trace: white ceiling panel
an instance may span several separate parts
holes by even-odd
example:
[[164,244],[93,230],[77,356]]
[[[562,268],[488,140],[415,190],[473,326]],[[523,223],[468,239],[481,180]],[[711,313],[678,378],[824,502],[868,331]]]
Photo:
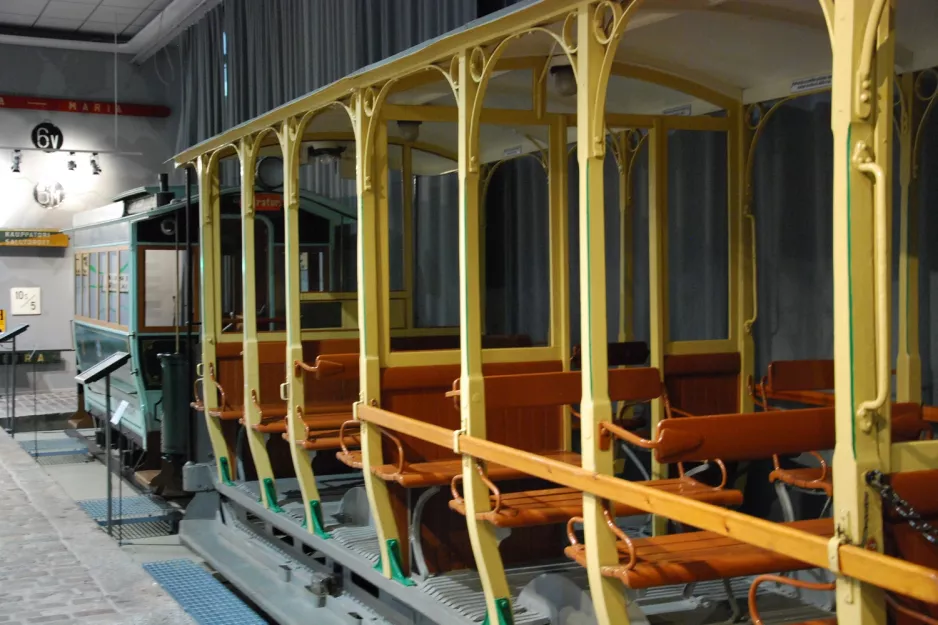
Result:
[[34,16],[1,12],[0,13],[0,24],[4,24],[22,26],[30,26],[34,23],[36,18]]
[[0,15],[5,13],[21,15],[30,15],[34,17],[38,17],[46,6],[48,0],[0,0]]
[[113,28],[115,24],[121,26],[126,26],[132,23],[140,13],[140,9],[114,7],[99,5],[88,18],[88,22],[97,22],[110,24]]
[[34,26],[42,28],[56,29],[72,31],[77,31],[79,27],[81,27],[85,20],[83,19],[76,19],[60,18],[43,15],[35,22]]
[[51,0],[45,8],[40,17],[40,20],[44,18],[75,19],[79,19],[83,21],[89,17],[96,8],[96,4],[83,3],[58,0]]

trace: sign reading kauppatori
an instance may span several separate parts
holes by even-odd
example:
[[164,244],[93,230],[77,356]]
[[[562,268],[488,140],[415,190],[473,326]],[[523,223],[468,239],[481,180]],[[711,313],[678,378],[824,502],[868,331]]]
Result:
[[41,247],[67,247],[69,243],[68,235],[56,230],[37,229],[29,230],[0,230],[0,246]]

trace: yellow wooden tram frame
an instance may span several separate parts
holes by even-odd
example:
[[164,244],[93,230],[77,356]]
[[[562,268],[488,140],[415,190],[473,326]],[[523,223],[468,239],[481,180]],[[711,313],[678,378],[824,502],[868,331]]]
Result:
[[[868,517],[864,515],[864,473],[938,467],[938,442],[891,444],[889,432],[888,282],[879,279],[891,256],[881,224],[889,225],[895,42],[893,0],[819,0],[833,52],[835,343],[837,443],[834,464],[836,537],[829,542],[792,529],[611,477],[612,456],[600,450],[594,435],[598,422],[611,418],[606,375],[605,271],[602,188],[607,127],[648,128],[652,365],[661,367],[665,353],[739,351],[743,378],[754,370],[751,326],[756,317],[752,215],[747,189],[753,134],[738,90],[707,80],[615,61],[615,50],[643,0],[543,0],[469,29],[458,31],[383,64],[352,75],[228,131],[176,156],[176,164],[195,166],[200,181],[203,362],[214,362],[217,333],[214,268],[218,225],[218,160],[233,154],[241,157],[245,218],[250,217],[254,157],[263,134],[274,132],[284,152],[287,233],[297,216],[297,150],[308,120],[336,105],[347,111],[356,141],[359,239],[358,309],[361,350],[361,406],[380,404],[380,366],[455,362],[456,353],[394,354],[387,351],[387,275],[373,271],[388,245],[381,221],[386,217],[387,119],[457,121],[460,189],[460,303],[462,428],[453,433],[385,414],[362,423],[366,487],[378,531],[383,574],[393,576],[389,547],[398,539],[385,487],[367,468],[383,462],[374,423],[455,448],[464,458],[466,517],[492,623],[510,620],[510,597],[494,535],[474,514],[488,506],[488,493],[472,469],[476,459],[496,462],[583,491],[589,583],[600,624],[628,623],[622,586],[600,574],[601,566],[617,563],[612,536],[603,529],[600,499],[608,499],[795,557],[837,574],[837,612],[841,622],[862,625],[886,622],[881,587],[938,604],[938,573],[872,551],[859,544],[864,527],[879,549],[883,543],[878,501],[871,497]],[[480,341],[479,210],[479,127],[483,123],[548,126],[551,212],[551,339],[549,347],[532,350],[482,350]],[[730,261],[729,338],[718,341],[678,343],[668,342],[665,255],[668,128],[722,130],[728,133]],[[569,353],[565,223],[567,126],[576,125],[580,186],[580,247],[583,395],[581,404],[583,465],[576,468],[486,441],[482,362],[565,357]],[[898,79],[903,101],[900,179],[903,185],[898,399],[920,398],[921,366],[918,351],[918,293],[914,198],[919,129],[934,100],[918,97],[913,76]],[[578,89],[576,115],[546,113],[544,72],[534,72],[534,105],[531,111],[483,109],[482,102],[493,70],[544,66],[544,59],[499,58],[509,41],[531,31],[551,36],[575,69]],[[727,111],[725,118],[605,114],[605,96],[610,74],[634,77],[688,93]],[[287,362],[302,358],[296,266],[297,234],[292,227],[286,256],[288,283]],[[453,91],[456,107],[410,106],[386,102],[387,95],[443,78]],[[303,386],[291,376],[284,385],[291,431],[298,429]],[[231,477],[219,423],[207,420],[221,479]],[[318,500],[308,461],[294,457],[305,501]],[[245,384],[254,384],[256,338],[245,332]],[[625,182],[630,170],[629,152],[621,135],[616,148]],[[629,337],[629,295],[624,288],[620,338]],[[763,7],[778,19],[795,19],[795,13]],[[623,190],[619,210],[628,211],[628,192]],[[627,245],[631,234],[625,226],[620,239]],[[752,405],[740,388],[741,407]],[[306,526],[316,529],[310,509]],[[246,250],[252,233],[244,229]],[[215,399],[206,395],[207,413]]]

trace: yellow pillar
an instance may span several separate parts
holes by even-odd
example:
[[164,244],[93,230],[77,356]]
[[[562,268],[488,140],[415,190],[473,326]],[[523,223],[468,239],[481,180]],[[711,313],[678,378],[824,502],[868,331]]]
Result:
[[637,155],[639,144],[633,148],[630,144],[629,131],[625,130],[612,138],[617,144],[617,165],[619,176],[620,251],[620,296],[618,342],[624,342],[634,337],[634,236],[633,227],[631,166]]
[[[371,116],[366,110],[363,93],[354,96],[353,121],[355,125],[357,169],[356,182],[358,198],[357,276],[358,290],[358,314],[360,349],[360,400],[355,407],[356,413],[361,404],[380,406],[381,398],[380,373],[380,353],[382,325],[380,299],[383,292],[378,274],[380,241],[379,224],[380,202],[387,203],[387,136],[386,123]],[[377,533],[380,552],[380,567],[384,576],[412,586],[413,581],[403,575],[400,539],[390,502],[387,484],[373,475],[370,468],[383,464],[381,432],[371,424],[361,423],[362,462],[366,490]],[[377,172],[374,179],[366,178],[364,164],[366,158],[375,159],[368,171]],[[370,151],[366,145],[370,124],[380,124],[372,134],[374,144]],[[386,255],[380,262],[387,263]]]
[[306,440],[306,433],[302,417],[302,411],[305,405],[304,376],[294,366],[294,362],[303,362],[300,310],[299,217],[299,143],[297,119],[288,119],[280,127],[280,139],[284,171],[283,195],[284,199],[284,239],[286,322],[286,380],[281,392],[288,405],[287,416],[287,436],[295,473],[299,483],[306,518],[305,523],[307,530],[323,538],[329,538],[323,527],[320,497],[311,463],[313,458],[296,442]]
[[[878,496],[865,485],[864,473],[875,469],[890,472],[889,392],[890,226],[893,86],[893,2],[887,2],[876,30],[878,16],[872,13],[876,0],[835,3],[833,58],[832,125],[834,141],[834,296],[836,420],[837,442],[834,454],[834,519],[840,540],[882,550],[881,503]],[[837,611],[839,622],[863,625],[886,623],[882,590],[839,576],[837,582]],[[837,570],[836,560],[830,566]]]
[[915,130],[922,121],[921,107],[914,91],[915,74],[907,73],[898,80],[902,95],[902,113],[900,125],[900,185],[901,189],[898,317],[898,354],[896,370],[896,385],[897,401],[920,403],[922,399],[922,380],[919,333],[919,289],[918,218],[919,202],[918,172],[913,171],[913,163],[916,157]]
[[255,198],[254,187],[258,144],[252,136],[241,140],[241,193],[243,296],[243,341],[242,358],[244,386],[243,390],[244,404],[244,429],[261,488],[261,499],[265,507],[278,512],[282,511],[277,502],[276,486],[266,444],[266,436],[251,427],[260,422],[261,416],[253,398],[261,404],[257,324],[255,254]]
[[752,211],[751,194],[746,187],[746,166],[750,144],[750,135],[744,116],[745,110],[741,103],[730,111],[732,125],[727,137],[728,190],[729,208],[730,280],[730,319],[729,338],[735,342],[740,356],[739,412],[752,412],[753,402],[748,391],[748,378],[755,374],[754,326],[757,308],[755,282],[755,218]]
[[218,163],[213,153],[199,156],[196,166],[199,183],[200,232],[199,249],[201,273],[200,278],[201,349],[202,362],[204,417],[221,482],[231,485],[236,473],[219,420],[208,415],[209,411],[218,408],[217,391],[208,379],[208,368],[216,365],[217,324],[217,303],[221,295],[216,289],[216,273],[217,259],[220,253],[218,248],[220,215],[219,196]]
[[[481,235],[480,169],[476,154],[472,153],[472,132],[478,132],[478,126],[471,123],[472,111],[479,85],[472,75],[469,50],[458,55],[459,76],[458,107],[458,170],[460,182],[459,223],[460,347],[461,355],[461,429],[471,436],[486,439],[485,391],[482,364],[481,336],[482,332]],[[487,620],[491,625],[513,622],[509,590],[493,526],[477,519],[477,514],[490,509],[489,491],[477,471],[475,458],[464,454],[462,461],[462,470],[467,524],[474,557],[486,599]]]
[[[606,307],[604,199],[604,178],[605,136],[594,129],[604,127],[598,121],[604,116],[605,100],[597,98],[597,93],[604,92],[602,64],[607,47],[595,36],[593,24],[596,5],[582,4],[578,7],[577,38],[577,150],[579,165],[579,210],[580,292],[582,363],[581,435],[583,469],[612,476],[614,456],[612,449],[601,451],[598,438],[598,423],[613,420],[608,390],[608,343]],[[619,581],[602,576],[602,567],[618,565],[618,556],[614,536],[605,524],[603,500],[584,492],[583,525],[589,583],[597,620],[600,625],[629,624],[624,590]]]
[[[570,299],[569,272],[568,175],[567,125],[564,116],[551,116],[549,121],[548,172],[550,223],[550,282],[551,304],[550,326],[551,346],[557,348],[562,358],[564,371],[570,370],[571,343],[570,334],[569,303]],[[564,407],[563,449],[572,450],[572,436],[571,415],[569,407]]]
[[[669,316],[666,285],[668,276],[667,257],[668,183],[668,132],[659,118],[648,132],[649,160],[648,181],[649,273],[649,306],[650,322],[649,331],[650,365],[658,368],[663,380],[664,370],[665,345],[668,339]],[[657,427],[663,417],[663,402],[657,398],[651,404],[651,437],[657,436]],[[652,454],[651,463],[651,479],[665,479],[669,476],[667,466],[658,463]],[[664,534],[668,519],[655,515],[652,529],[655,535]]]

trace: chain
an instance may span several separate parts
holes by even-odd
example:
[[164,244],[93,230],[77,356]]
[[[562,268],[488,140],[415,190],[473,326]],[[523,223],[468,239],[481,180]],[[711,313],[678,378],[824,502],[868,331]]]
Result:
[[871,471],[866,474],[866,483],[875,489],[884,501],[893,507],[900,517],[907,521],[910,526],[921,534],[928,541],[933,544],[938,544],[938,530],[922,519],[920,515],[908,502],[901,498],[889,482],[889,478],[880,471]]

